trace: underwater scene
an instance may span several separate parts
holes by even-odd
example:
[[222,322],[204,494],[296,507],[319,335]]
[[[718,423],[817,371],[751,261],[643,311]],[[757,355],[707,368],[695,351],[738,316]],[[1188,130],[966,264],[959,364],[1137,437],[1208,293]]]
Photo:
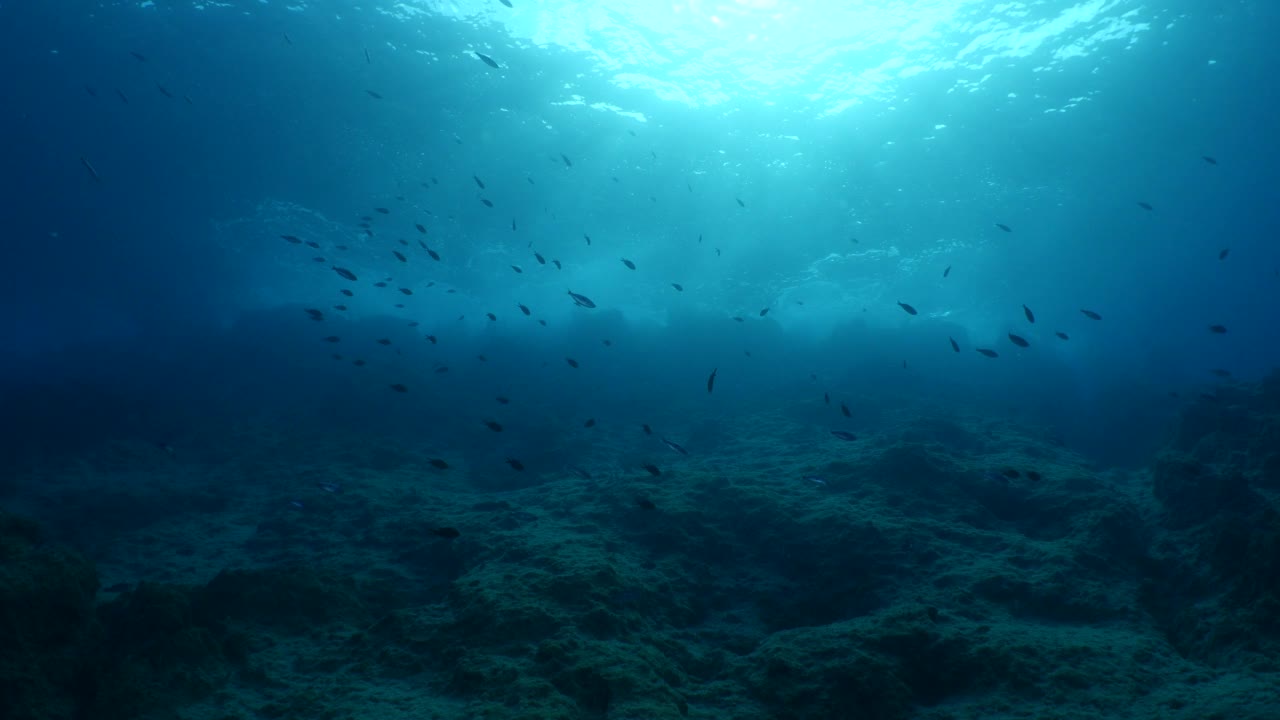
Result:
[[0,0],[0,260],[0,720],[1280,720],[1280,136],[1277,132],[1280,2],[1237,0]]

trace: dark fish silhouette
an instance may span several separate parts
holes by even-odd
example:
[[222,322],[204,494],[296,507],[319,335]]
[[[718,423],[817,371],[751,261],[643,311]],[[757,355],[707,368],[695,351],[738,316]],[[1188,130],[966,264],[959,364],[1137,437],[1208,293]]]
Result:
[[430,459],[429,464],[434,467],[442,470],[447,469],[450,467],[447,462],[441,459]]
[[82,164],[95,182],[101,182],[101,179],[98,173],[94,167],[83,155],[80,159]]
[[766,316],[769,311],[769,308],[764,308],[760,310],[759,315],[762,317]]
[[735,198],[736,201],[739,206],[745,208],[745,203],[739,198]]
[[1030,470],[1025,472],[1028,479],[1038,482],[1042,479],[1040,472]]
[[1018,335],[1012,333],[1008,333],[1008,337],[1011,342],[1017,346],[1025,348],[1030,346],[1029,342],[1024,338]]
[[1023,304],[1022,307],[1024,311],[1024,314],[1028,321],[1033,324],[1035,323],[1035,316],[1033,312],[1027,305]]
[[324,341],[332,343],[337,343],[341,341],[341,338],[338,336],[330,336],[323,338],[323,342]]
[[503,426],[499,423],[495,421],[491,420],[484,420],[482,423],[492,431],[497,432],[503,432]]
[[397,384],[391,384],[390,388],[397,392],[404,393],[408,393],[408,388],[403,384],[395,383]]
[[595,426],[596,422],[595,418],[589,418],[584,422],[583,427],[586,428],[590,428]]
[[1085,309],[1081,309],[1080,312],[1088,318],[1094,320],[1102,320],[1101,315],[1093,311]]
[[830,397],[829,392],[824,392],[824,402],[826,405],[830,405]]
[[535,251],[534,255],[537,262],[544,265],[546,264],[545,258]]
[[518,308],[527,316],[531,316],[531,310],[526,306],[522,304],[518,304]]
[[572,163],[568,157],[563,154],[559,154],[564,163],[568,167],[572,167]]
[[522,274],[524,270],[520,267],[516,265],[512,265],[510,267],[518,274]]
[[1213,165],[1217,165],[1218,161],[1214,158],[1210,156],[1201,156],[1204,161],[1209,164]]
[[1060,331],[1055,331],[1055,335],[1064,341],[1069,340],[1069,336],[1065,333]]
[[960,348],[958,344],[954,339],[949,337],[949,340],[954,352],[958,353],[960,352]]
[[390,209],[383,207],[377,207],[373,209],[378,213],[386,215],[390,213]]
[[1216,334],[1223,334],[1227,333],[1227,328],[1221,324],[1209,325],[1209,332]]
[[144,63],[149,62],[147,57],[135,51],[129,51],[129,54],[139,61]]
[[487,65],[495,69],[500,69],[499,64],[490,57],[484,54],[474,51],[473,52],[477,57]]
[[485,314],[491,321],[496,321],[497,319],[495,314],[491,312]]
[[858,437],[853,433],[841,430],[834,430],[830,431],[832,435],[840,439],[848,441],[855,441]]
[[590,309],[598,306],[589,298],[583,295],[575,293],[570,290],[568,293],[576,305]]
[[573,368],[579,368],[579,362],[572,358],[566,357],[565,359],[567,363]]
[[904,311],[913,316],[918,314],[916,309],[910,305],[899,301],[897,303]]
[[1219,260],[1225,260],[1227,256],[1228,256],[1230,252],[1230,248],[1224,248],[1219,252],[1218,257]]
[[948,277],[952,266],[948,265],[944,270],[943,276],[944,278]]
[[1152,211],[1153,207],[1148,202],[1138,201],[1136,204],[1141,208],[1148,211]]
[[473,179],[480,189],[487,189],[483,181],[475,175],[473,175]]
[[430,530],[431,534],[439,537],[452,540],[458,538],[460,535],[460,531],[452,527],[437,527]]
[[515,470],[518,471],[522,471],[526,468],[521,461],[517,459],[512,458],[508,458],[505,462]]
[[646,464],[641,467],[647,471],[653,476],[661,476],[662,474],[661,470],[653,464]]
[[427,231],[425,227],[421,224],[415,224],[415,228],[422,234],[426,234]]
[[626,267],[634,271],[636,268],[635,264],[630,260],[622,257],[621,261]]
[[392,250],[393,254],[399,261],[403,262],[407,262],[407,258],[402,253]]
[[592,241],[589,235],[584,233],[584,235],[583,236],[587,245],[590,246]]
[[304,242],[297,237],[292,235],[281,235],[280,237],[285,240],[292,244],[300,244]]
[[986,357],[991,358],[997,358],[999,354],[995,351],[990,349],[982,348],[976,348],[975,350]]
[[510,0],[499,0],[502,4],[509,8],[513,8],[513,6]]
[[480,202],[481,202],[486,206],[490,208],[494,207],[494,204],[489,200],[485,198],[479,198]]
[[718,369],[719,368],[715,368],[710,374],[707,381],[707,392],[712,393]]
[[365,92],[371,97],[379,100],[384,99],[382,95],[374,91],[366,89]]
[[372,63],[370,54],[367,48],[364,48],[363,51],[366,58],[367,65]]
[[324,316],[323,312],[317,309],[305,309],[305,311],[313,320],[318,321],[324,321]]
[[672,287],[679,292],[683,292],[683,287],[681,284],[677,283],[671,283]]
[[637,507],[643,510],[656,510],[656,506],[653,501],[645,497],[637,496],[634,500]]
[[642,424],[642,428],[646,436],[647,435],[652,435],[652,431],[651,427],[647,424]]
[[995,223],[995,226],[1002,230],[1002,231],[1011,233],[1012,231],[1011,227],[1005,224],[1001,223]]
[[844,402],[841,402],[840,405],[841,412],[843,416],[848,418],[851,417],[851,411]]

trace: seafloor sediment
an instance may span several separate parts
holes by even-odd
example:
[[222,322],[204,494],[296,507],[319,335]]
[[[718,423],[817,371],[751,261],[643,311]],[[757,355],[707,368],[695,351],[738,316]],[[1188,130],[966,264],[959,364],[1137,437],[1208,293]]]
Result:
[[71,458],[25,463],[7,488],[0,523],[0,715],[11,720],[160,718],[231,719],[709,718],[756,719],[1183,718],[1275,719],[1280,709],[1280,373],[1260,385],[1232,384],[1187,406],[1163,451],[1141,472],[1103,472],[1032,430],[973,418],[911,417],[852,442],[813,435],[783,417],[759,415],[734,420],[707,454],[696,453],[657,476],[629,468],[595,468],[589,480],[569,472],[541,474],[536,485],[509,492],[479,492],[465,463],[442,472],[415,448],[363,438],[300,438],[245,428],[190,450],[114,441]]

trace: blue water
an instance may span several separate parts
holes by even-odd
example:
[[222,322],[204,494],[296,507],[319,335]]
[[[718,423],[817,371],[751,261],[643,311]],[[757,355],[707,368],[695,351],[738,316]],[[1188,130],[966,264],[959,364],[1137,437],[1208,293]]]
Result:
[[[1182,411],[1227,387],[1259,380],[1280,363],[1280,213],[1273,42],[1280,6],[1258,1],[974,0],[604,2],[463,0],[357,4],[322,2],[0,2],[0,148],[1,367],[9,451],[71,457],[113,441],[236,455],[235,432],[301,434],[302,455],[325,457],[335,437],[376,438],[448,462],[479,489],[508,489],[557,480],[574,466],[598,473],[683,461],[653,442],[663,435],[706,455],[757,417],[783,417],[796,431],[783,437],[734,436],[732,460],[830,440],[833,428],[866,438],[924,415],[1012,422],[1104,467],[1145,467]],[[588,296],[598,307],[578,307],[568,291]]]

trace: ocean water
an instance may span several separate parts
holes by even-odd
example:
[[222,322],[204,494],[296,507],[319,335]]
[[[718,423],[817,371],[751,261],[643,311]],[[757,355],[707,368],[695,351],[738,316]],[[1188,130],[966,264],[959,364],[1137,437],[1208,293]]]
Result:
[[0,717],[77,718],[1280,718],[1280,324],[1280,147],[1275,130],[1275,3],[1108,0],[835,0],[258,2],[1,2],[0,182],[0,449]]

